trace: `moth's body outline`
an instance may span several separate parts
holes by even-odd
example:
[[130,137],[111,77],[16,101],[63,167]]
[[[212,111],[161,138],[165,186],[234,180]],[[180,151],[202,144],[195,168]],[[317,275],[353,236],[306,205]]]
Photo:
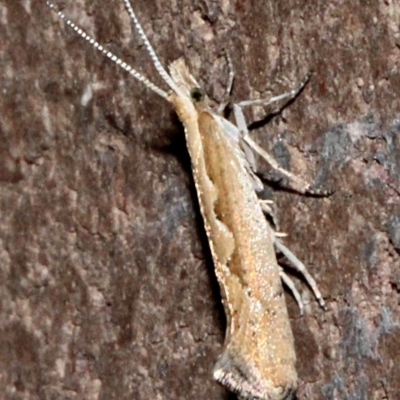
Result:
[[[158,72],[171,89],[170,94],[164,91],[103,47],[68,19],[50,2],[46,2],[66,23],[93,46],[159,95],[172,103],[185,129],[186,141],[192,164],[192,170],[199,202],[227,317],[227,328],[223,351],[214,368],[214,378],[245,399],[277,400],[290,399],[297,386],[296,359],[293,336],[286,307],[281,278],[289,285],[302,308],[301,300],[294,286],[278,265],[275,253],[275,247],[285,255],[304,275],[322,306],[324,302],[315,282],[303,265],[278,239],[264,215],[265,208],[258,198],[256,192],[261,183],[255,174],[253,162],[246,153],[247,147],[258,153],[275,168],[284,173],[298,185],[301,192],[310,191],[310,186],[304,181],[285,170],[249,137],[242,110],[246,106],[261,103],[262,99],[234,104],[234,110],[237,126],[217,115],[209,108],[206,97],[182,60],[178,59],[170,65],[170,74],[163,68],[145,34],[128,0],[123,0],[128,12]],[[271,98],[271,102],[295,96],[305,86],[306,80],[295,89],[282,95]],[[232,85],[232,78],[228,85],[228,92]]]

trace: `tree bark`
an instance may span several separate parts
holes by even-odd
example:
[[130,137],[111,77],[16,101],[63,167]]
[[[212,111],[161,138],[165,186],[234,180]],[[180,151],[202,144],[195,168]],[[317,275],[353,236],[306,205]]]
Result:
[[[42,1],[0,0],[0,137],[0,392],[3,399],[225,399],[236,398],[212,380],[212,368],[223,346],[225,319],[197,201],[181,126],[170,104],[135,81],[73,33]],[[301,277],[293,278],[304,299],[306,311],[302,317],[289,291],[286,295],[297,349],[299,382],[297,399],[397,399],[400,393],[400,118],[400,3],[395,1],[337,2],[295,0],[173,1],[136,0],[133,6],[163,65],[183,56],[213,102],[222,99],[228,76],[224,50],[230,53],[236,73],[232,101],[279,94],[294,86],[312,69],[314,73],[302,93],[283,110],[253,127],[252,136],[287,168],[319,187],[334,189],[333,195],[321,199],[284,190],[266,164],[259,160],[260,173],[272,183],[265,191],[274,199],[285,244],[309,267],[327,301],[328,311],[322,310]],[[122,1],[100,0],[58,1],[65,13],[109,49],[165,89],[137,33],[132,28]],[[262,120],[268,110],[258,106],[245,111],[249,122]]]

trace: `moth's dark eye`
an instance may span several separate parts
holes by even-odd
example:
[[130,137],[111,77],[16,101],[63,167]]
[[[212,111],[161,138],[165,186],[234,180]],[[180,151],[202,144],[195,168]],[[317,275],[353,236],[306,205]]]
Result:
[[201,88],[195,87],[190,90],[190,96],[192,100],[194,103],[204,101],[205,97],[205,93],[204,92]]

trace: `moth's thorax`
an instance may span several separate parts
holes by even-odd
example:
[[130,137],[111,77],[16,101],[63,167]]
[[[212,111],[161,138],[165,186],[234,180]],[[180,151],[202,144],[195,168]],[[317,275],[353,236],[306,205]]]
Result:
[[185,130],[187,129],[187,125],[191,125],[197,122],[197,111],[193,103],[189,97],[180,95],[172,92],[168,99],[173,105],[178,116],[178,117],[184,126]]

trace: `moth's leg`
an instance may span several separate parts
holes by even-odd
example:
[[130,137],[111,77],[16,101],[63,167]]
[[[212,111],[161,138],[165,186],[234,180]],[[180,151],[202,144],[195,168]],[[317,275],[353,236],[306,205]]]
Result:
[[287,170],[280,166],[276,160],[266,151],[260,146],[248,135],[243,137],[243,139],[251,148],[253,150],[257,153],[275,170],[281,173],[286,176],[289,180],[293,189],[300,193],[305,194],[326,195],[330,193],[329,191],[317,189],[312,189],[311,184]]
[[226,61],[227,61],[228,71],[228,81],[225,93],[219,106],[217,111],[219,115],[220,114],[224,111],[230,100],[230,97],[233,84],[234,76],[234,71],[232,61],[230,56],[228,52],[224,50]]
[[278,171],[287,177],[288,177],[291,182],[295,183],[294,187],[298,192],[303,193],[309,193],[313,191],[310,189],[311,185],[302,179],[298,177],[289,171],[280,166],[276,160],[261,147],[255,142],[250,137],[242,108],[238,105],[234,103],[233,108],[237,126],[240,132],[242,139],[250,148],[261,156],[274,170]]
[[304,309],[304,305],[302,301],[301,297],[292,280],[284,271],[282,267],[279,266],[279,270],[280,276],[285,285],[287,286],[293,295],[298,305],[299,309],[300,315],[303,315]]
[[321,293],[318,288],[317,283],[308,271],[306,267],[287,247],[282,244],[279,240],[275,239],[274,242],[275,247],[290,261],[293,265],[303,276],[311,288],[313,292],[321,307],[326,310],[327,308],[324,300]]
[[305,85],[310,77],[310,72],[306,77],[297,87],[286,93],[267,99],[259,99],[244,101],[233,105],[234,113],[237,127],[239,130],[242,141],[252,150],[260,155],[272,168],[286,176],[291,183],[292,188],[300,193],[305,194],[305,193],[325,196],[331,193],[326,190],[312,189],[311,184],[293,174],[280,166],[276,160],[250,137],[243,111],[243,107],[252,105],[263,104],[267,105],[284,99],[293,99]]
[[275,102],[287,99],[289,100],[295,98],[304,87],[310,78],[312,73],[310,71],[305,77],[296,87],[289,91],[280,95],[272,97],[259,99],[255,99],[238,102],[237,105],[242,108],[247,106],[260,105],[264,105],[266,106]]
[[273,227],[270,226],[271,230],[271,234],[274,239],[277,238],[287,237],[288,235],[287,233],[279,231],[280,229],[278,220],[274,207],[272,207],[274,203],[272,200],[266,199],[258,199],[261,208],[264,214],[266,214],[272,221]]
[[264,213],[270,217],[275,228],[279,230],[277,216],[275,211],[273,207],[272,208],[273,202],[272,200],[260,199],[258,199],[261,208]]
[[289,235],[285,232],[279,232],[275,231],[274,233],[275,237],[279,238],[286,237]]

